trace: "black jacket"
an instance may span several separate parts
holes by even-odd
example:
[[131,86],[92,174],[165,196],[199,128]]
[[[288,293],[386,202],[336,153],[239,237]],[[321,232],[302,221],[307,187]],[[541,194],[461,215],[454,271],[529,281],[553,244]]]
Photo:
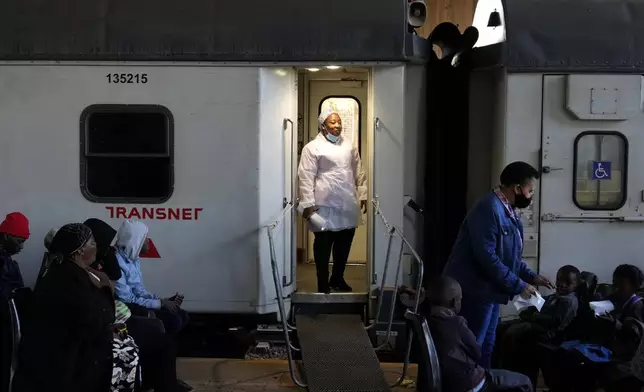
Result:
[[444,390],[452,392],[463,392],[468,391],[479,384],[485,377],[485,370],[478,365],[481,355],[481,351],[474,335],[468,327],[464,318],[456,314],[451,310],[446,308],[434,307],[427,318],[429,327],[436,347],[441,369],[441,376]]
[[0,250],[0,295],[6,300],[14,289],[24,287],[23,278],[18,263],[13,260],[6,252]]
[[113,336],[110,326],[114,322],[115,313],[113,296],[108,288],[98,289],[91,281],[87,272],[72,262],[65,261],[61,264],[53,266],[40,283],[34,294],[31,315],[31,322],[24,332],[20,348],[18,366],[14,381],[13,392],[32,392],[37,391],[60,392],[108,392],[110,388],[112,365],[111,343]]

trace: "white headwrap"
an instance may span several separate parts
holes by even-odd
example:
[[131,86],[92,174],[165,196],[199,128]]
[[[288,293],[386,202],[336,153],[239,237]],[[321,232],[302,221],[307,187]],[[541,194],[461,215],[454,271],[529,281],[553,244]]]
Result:
[[58,228],[52,228],[46,235],[44,239],[44,244],[46,249],[48,249],[51,244],[52,241],[58,230]]
[[337,114],[338,113],[331,109],[327,109],[322,111],[318,118],[318,131],[321,131],[324,124],[327,118],[333,114]]

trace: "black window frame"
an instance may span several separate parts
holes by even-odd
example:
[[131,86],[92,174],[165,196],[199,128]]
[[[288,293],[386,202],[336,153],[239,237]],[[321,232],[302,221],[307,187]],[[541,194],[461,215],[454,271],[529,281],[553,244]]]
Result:
[[[625,205],[628,198],[628,187],[627,189],[628,179],[629,153],[629,143],[628,139],[623,133],[616,131],[585,131],[580,133],[575,137],[573,145],[573,167],[572,196],[573,202],[577,208],[586,211],[616,211],[620,209]],[[583,206],[578,202],[577,197],[578,151],[578,144],[581,139],[586,136],[599,136],[616,136],[622,139],[624,146],[624,163],[622,173],[621,183],[622,199],[620,203],[613,208],[608,208],[600,206],[594,207]]]
[[359,99],[352,95],[329,95],[324,97],[319,101],[318,106],[318,114],[321,113],[322,106],[324,102],[328,99],[333,98],[349,98],[354,100],[358,105],[359,114],[358,131],[358,152],[361,158],[362,156],[361,152],[362,142],[362,105]]
[[[174,118],[171,111],[166,107],[162,105],[142,104],[128,105],[122,104],[94,104],[85,108],[81,114],[80,119],[80,142],[79,146],[80,160],[80,189],[83,196],[89,201],[94,203],[149,204],[161,204],[166,202],[173,196],[175,184],[174,155]],[[137,157],[139,154],[111,154],[107,153],[93,154],[89,153],[88,133],[89,119],[95,113],[153,113],[165,115],[166,121],[166,125],[168,133],[168,153],[162,155],[170,159],[169,168],[169,190],[167,194],[162,197],[100,197],[92,194],[88,188],[88,184],[87,177],[88,173],[87,166],[87,157],[96,156],[108,157],[111,155],[115,157]],[[154,157],[154,154],[140,154],[143,157]]]

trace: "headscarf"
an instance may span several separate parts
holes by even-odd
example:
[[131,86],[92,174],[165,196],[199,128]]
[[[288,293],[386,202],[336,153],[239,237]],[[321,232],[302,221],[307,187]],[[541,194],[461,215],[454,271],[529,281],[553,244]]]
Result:
[[53,228],[49,230],[44,239],[44,245],[47,250],[49,250],[49,248],[58,230],[58,228]]
[[321,131],[323,127],[326,120],[333,114],[337,114],[337,112],[331,109],[326,109],[321,112],[318,118],[318,131]]
[[92,236],[92,232],[90,228],[83,224],[79,223],[71,223],[59,228],[50,245],[49,250],[52,254],[59,256],[66,257],[70,256],[82,248]]
[[91,229],[97,245],[97,260],[92,264],[92,268],[103,271],[107,275],[110,280],[115,281],[119,280],[122,274],[118,262],[115,249],[111,246],[117,231],[107,223],[99,219],[94,218],[90,218],[83,223]]
[[142,221],[124,220],[118,231],[116,246],[120,253],[131,262],[138,260],[140,255],[141,250],[148,235],[148,228]]
[[116,235],[117,231],[107,223],[99,219],[91,218],[82,223],[90,229],[93,235],[97,245],[97,252],[99,256],[104,254],[107,249],[111,246],[113,240]]
[[36,287],[38,284],[40,279],[46,275],[51,265],[53,258],[50,252],[49,253],[49,249],[54,237],[58,230],[58,228],[52,228],[46,235],[44,239],[44,245],[47,251],[45,252],[38,275],[36,283]]

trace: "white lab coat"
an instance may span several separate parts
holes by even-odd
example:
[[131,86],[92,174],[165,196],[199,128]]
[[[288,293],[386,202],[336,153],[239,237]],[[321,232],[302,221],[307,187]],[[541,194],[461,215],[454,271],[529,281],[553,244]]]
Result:
[[360,201],[367,200],[366,178],[357,149],[353,146],[350,140],[346,140],[342,137],[335,144],[328,141],[320,131],[317,137],[303,148],[298,170],[299,184],[301,198],[299,203],[301,210],[315,205],[318,209],[317,213],[327,221],[325,230],[336,231],[357,227],[361,221]]

